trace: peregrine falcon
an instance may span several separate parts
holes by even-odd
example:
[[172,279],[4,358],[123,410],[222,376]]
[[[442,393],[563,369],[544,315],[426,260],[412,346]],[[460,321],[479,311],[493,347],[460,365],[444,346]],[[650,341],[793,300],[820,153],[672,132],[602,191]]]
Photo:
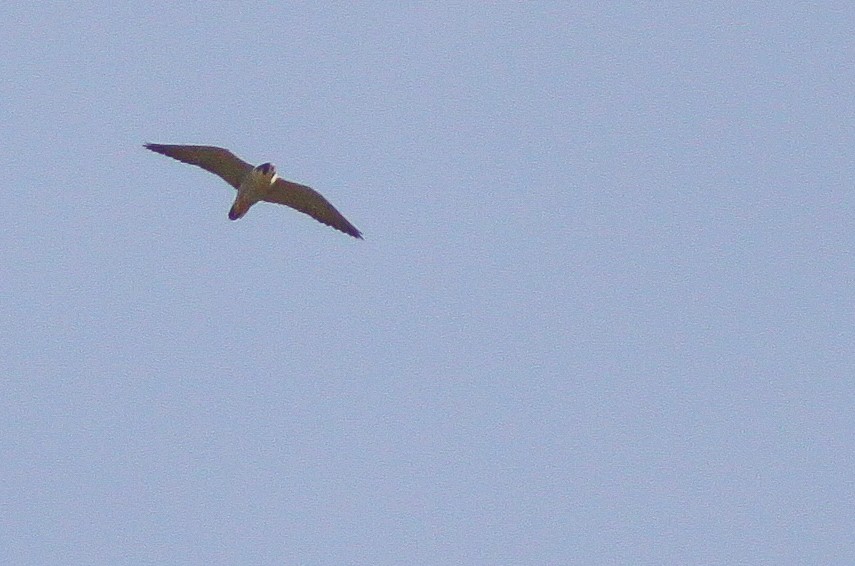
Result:
[[236,220],[245,215],[251,206],[260,201],[264,201],[286,205],[306,214],[325,224],[356,238],[362,239],[362,234],[331,204],[321,195],[310,187],[287,181],[277,176],[275,166],[269,162],[254,167],[240,159],[227,149],[210,146],[186,145],[169,145],[146,143],[143,147],[189,164],[195,165],[219,176],[237,190],[237,195],[228,215],[230,220]]

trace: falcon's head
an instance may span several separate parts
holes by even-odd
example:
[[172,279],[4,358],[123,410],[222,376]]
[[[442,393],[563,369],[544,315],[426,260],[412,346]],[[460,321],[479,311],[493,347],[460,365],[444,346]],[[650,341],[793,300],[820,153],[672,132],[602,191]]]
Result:
[[276,174],[276,170],[275,166],[271,163],[264,163],[254,168],[266,177],[273,178]]

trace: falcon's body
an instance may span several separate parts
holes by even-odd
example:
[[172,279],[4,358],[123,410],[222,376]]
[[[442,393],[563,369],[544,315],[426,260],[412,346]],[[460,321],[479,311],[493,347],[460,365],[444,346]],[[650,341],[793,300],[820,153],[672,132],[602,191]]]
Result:
[[284,180],[277,176],[275,168],[270,162],[254,167],[239,158],[226,149],[210,146],[145,144],[146,148],[186,163],[198,166],[221,177],[237,190],[237,195],[229,214],[231,220],[240,219],[256,202],[263,201],[287,205],[314,218],[319,221],[356,238],[362,238],[361,232],[357,229],[322,196],[309,187]]
[[269,162],[249,170],[241,181],[240,185],[237,189],[237,195],[234,203],[229,212],[229,219],[236,220],[246,214],[251,206],[264,198],[266,194],[272,190],[273,186],[277,179],[275,169]]

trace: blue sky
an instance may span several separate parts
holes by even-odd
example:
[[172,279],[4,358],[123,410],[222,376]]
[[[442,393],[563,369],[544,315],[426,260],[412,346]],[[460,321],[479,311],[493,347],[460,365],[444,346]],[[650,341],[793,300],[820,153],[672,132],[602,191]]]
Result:
[[[0,10],[0,152],[6,220],[0,234],[0,508],[0,561],[12,564],[759,564],[855,562],[855,389],[853,377],[853,186],[855,11],[847,2],[808,7],[671,4],[467,3],[293,5],[221,3],[202,12],[199,4],[7,3]],[[251,162],[273,161],[282,176],[320,189],[366,236],[356,241],[284,207],[260,204],[237,223],[226,219],[234,191],[215,176],[142,149],[143,142],[221,144]]]

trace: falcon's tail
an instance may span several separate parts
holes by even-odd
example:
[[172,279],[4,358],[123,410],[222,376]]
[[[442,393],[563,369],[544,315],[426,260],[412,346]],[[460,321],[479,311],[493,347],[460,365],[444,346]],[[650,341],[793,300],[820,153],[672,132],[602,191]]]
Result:
[[252,203],[238,196],[234,202],[228,214],[229,220],[235,220],[239,219],[245,215],[249,209]]

